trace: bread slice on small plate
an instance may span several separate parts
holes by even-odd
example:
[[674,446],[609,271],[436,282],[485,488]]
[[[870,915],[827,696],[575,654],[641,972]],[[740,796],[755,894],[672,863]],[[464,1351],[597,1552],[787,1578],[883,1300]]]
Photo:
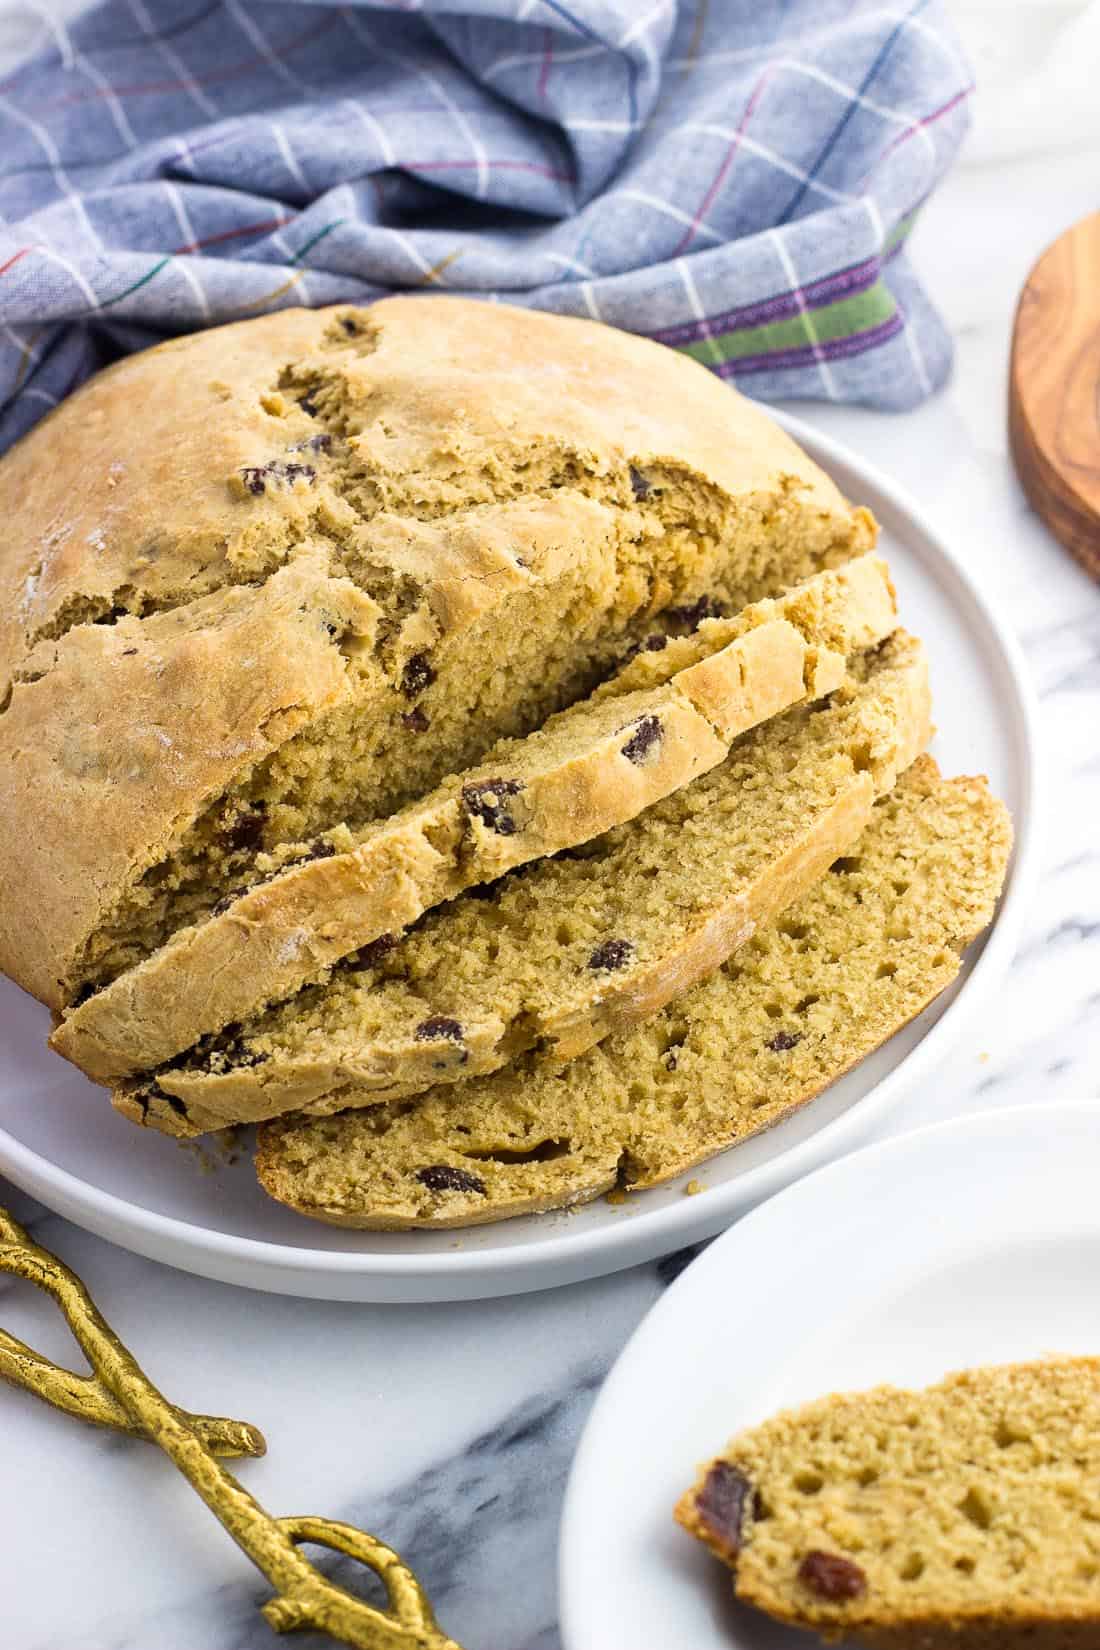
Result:
[[1058,1358],[964,1371],[920,1392],[884,1385],[868,1392],[825,1397],[739,1433],[717,1459],[705,1465],[676,1508],[676,1518],[735,1571],[735,1596],[789,1625],[890,1650],[1093,1650],[1100,1642],[1100,1357]]

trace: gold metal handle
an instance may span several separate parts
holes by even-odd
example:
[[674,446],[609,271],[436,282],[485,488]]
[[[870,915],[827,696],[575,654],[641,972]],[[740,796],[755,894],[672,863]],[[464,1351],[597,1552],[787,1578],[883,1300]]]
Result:
[[[348,1524],[323,1518],[303,1516],[278,1519],[278,1525],[296,1548],[301,1541],[327,1547],[363,1563],[377,1575],[386,1589],[388,1606],[386,1630],[394,1636],[378,1638],[378,1647],[393,1645],[395,1650],[424,1646],[424,1650],[461,1650],[440,1632],[422,1588],[399,1555],[372,1536]],[[307,1563],[311,1576],[304,1581],[302,1595],[297,1597],[298,1577],[290,1579],[288,1590],[262,1607],[262,1613],[276,1631],[289,1631],[305,1625],[319,1625],[338,1638],[349,1607],[368,1613],[376,1631],[380,1631],[379,1612],[319,1574]]]
[[[245,1423],[191,1415],[169,1403],[146,1376],[100,1314],[81,1282],[60,1260],[36,1244],[5,1210],[0,1209],[0,1270],[32,1283],[56,1299],[92,1369],[92,1377],[78,1376],[50,1362],[0,1330],[0,1376],[39,1395],[57,1407],[97,1424],[116,1426],[156,1443],[172,1460],[236,1542],[273,1585],[277,1596],[261,1607],[266,1620],[279,1633],[311,1626],[358,1650],[461,1650],[438,1628],[428,1600],[415,1575],[395,1552],[372,1536],[344,1523],[311,1516],[276,1519],[270,1516],[214,1456],[214,1449],[223,1454],[263,1454],[263,1435]],[[387,1590],[387,1607],[380,1610],[320,1574],[299,1549],[307,1541],[338,1551],[372,1569]]]
[[[95,1375],[81,1376],[54,1364],[0,1328],[0,1379],[34,1394],[76,1418],[98,1426],[114,1428],[137,1438],[146,1438],[145,1428],[133,1422],[119,1403],[99,1382]],[[225,1418],[180,1411],[184,1419],[192,1427],[212,1454],[224,1457],[264,1456],[267,1447],[262,1431],[248,1423]]]

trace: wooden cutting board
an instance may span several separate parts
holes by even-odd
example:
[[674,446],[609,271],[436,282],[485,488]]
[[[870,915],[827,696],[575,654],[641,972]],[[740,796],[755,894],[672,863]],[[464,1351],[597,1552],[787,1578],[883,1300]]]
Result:
[[1098,212],[1069,229],[1043,254],[1028,277],[1017,308],[1013,337],[1009,397],[1009,434],[1016,467],[1029,500],[1049,528],[1094,577],[1100,579],[1100,216]]

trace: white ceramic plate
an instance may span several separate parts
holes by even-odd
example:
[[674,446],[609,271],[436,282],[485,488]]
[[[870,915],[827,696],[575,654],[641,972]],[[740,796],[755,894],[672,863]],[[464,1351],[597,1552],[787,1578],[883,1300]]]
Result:
[[837,1390],[856,1390],[882,1383],[923,1386],[958,1368],[1062,1353],[1100,1353],[1100,1208],[1095,1171],[1100,1147],[1100,1102],[1014,1108],[977,1114],[871,1146],[802,1180],[739,1223],[685,1271],[635,1333],[600,1393],[575,1460],[566,1496],[561,1539],[562,1628],[565,1650],[618,1650],[627,1645],[674,1650],[801,1650],[811,1641],[734,1604],[728,1573],[671,1520],[671,1510],[701,1461],[718,1452],[730,1435],[784,1407]]
[[150,1257],[220,1280],[318,1298],[400,1301],[473,1298],[545,1287],[622,1268],[716,1232],[756,1202],[857,1142],[862,1132],[924,1079],[995,987],[1012,957],[1037,869],[1035,833],[1036,719],[1024,666],[1012,633],[970,581],[962,555],[926,528],[915,505],[881,475],[793,418],[781,420],[851,497],[872,507],[883,526],[882,544],[898,584],[903,620],[928,643],[940,730],[932,748],[946,773],[985,772],[1013,813],[1017,835],[1013,866],[994,928],[972,952],[958,985],[907,1029],[799,1115],[705,1167],[706,1192],[686,1199],[680,1181],[644,1194],[621,1209],[600,1201],[572,1214],[523,1218],[456,1234],[365,1234],[327,1228],[294,1215],[260,1193],[247,1161],[213,1167],[154,1133],[143,1133],[112,1113],[103,1094],[45,1048],[47,1014],[10,984],[0,982],[0,1172],[76,1223]]

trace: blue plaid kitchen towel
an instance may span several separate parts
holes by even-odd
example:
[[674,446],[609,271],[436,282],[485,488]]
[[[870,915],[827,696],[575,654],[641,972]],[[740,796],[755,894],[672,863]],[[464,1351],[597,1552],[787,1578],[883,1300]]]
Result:
[[896,409],[912,407],[945,379],[950,342],[907,264],[906,239],[918,211],[952,159],[966,127],[970,72],[937,0],[881,5],[854,0],[364,0],[343,6],[288,0],[107,0],[68,25],[48,21],[50,44],[0,82],[0,450],[103,363],[164,336],[296,305],[369,300],[393,290],[453,291],[599,319],[680,348],[759,398],[821,397]]

